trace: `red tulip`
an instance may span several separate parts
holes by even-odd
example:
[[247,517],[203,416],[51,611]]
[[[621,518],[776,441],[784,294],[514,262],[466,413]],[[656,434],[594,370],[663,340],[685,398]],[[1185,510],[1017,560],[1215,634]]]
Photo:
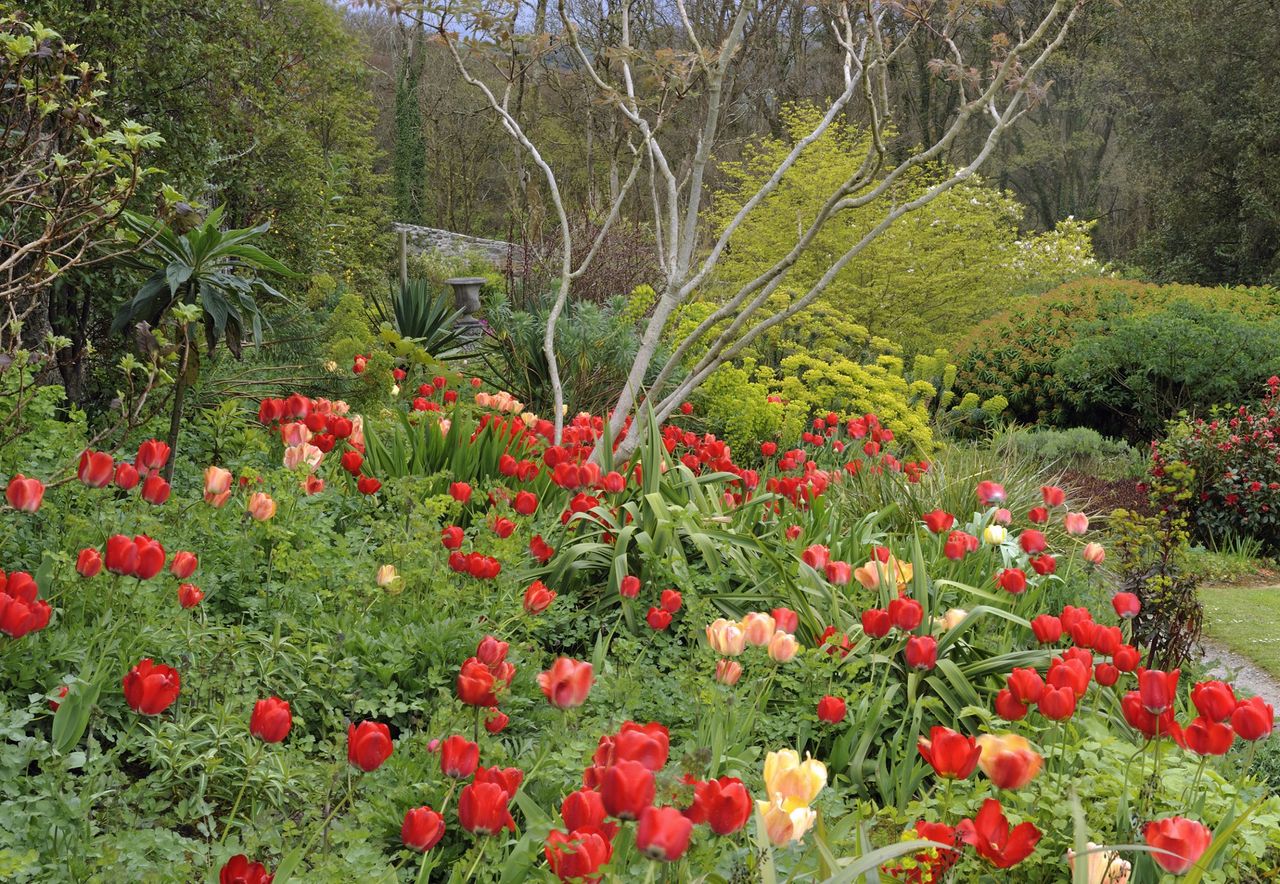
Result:
[[658,771],[667,764],[670,742],[668,729],[656,721],[643,725],[629,721],[624,723],[617,734],[602,736],[593,758],[594,765],[608,766],[623,760],[636,761],[651,771]]
[[508,798],[513,799],[523,780],[524,772],[518,768],[500,768],[496,766],[487,768],[482,766],[476,769],[474,783],[493,783],[502,787]]
[[766,441],[760,444],[760,448],[761,454],[766,458],[773,457],[777,451],[777,443],[772,441]]
[[1140,660],[1140,655],[1136,648],[1129,645],[1122,645],[1112,654],[1113,662],[1121,672],[1130,672],[1136,669]]
[[460,700],[465,704],[482,707],[492,707],[497,705],[497,698],[495,693],[496,681],[494,673],[478,659],[473,657],[465,661],[461,668],[457,681],[457,693]]
[[1197,717],[1183,730],[1183,739],[1185,746],[1200,755],[1223,755],[1230,749],[1236,735],[1229,725],[1204,717]]
[[998,868],[1010,868],[1027,858],[1034,850],[1041,837],[1039,830],[1030,822],[1024,822],[1012,828],[997,799],[987,798],[978,813],[973,819],[963,819],[957,827],[957,832],[963,841],[975,847],[977,853]]
[[612,843],[609,837],[592,828],[585,828],[580,830],[572,830],[567,834],[553,829],[547,836],[544,851],[550,870],[562,881],[596,881],[599,868],[612,859]]
[[741,780],[733,777],[721,777],[717,779],[694,783],[695,795],[693,805],[683,812],[693,824],[706,823],[715,834],[722,836],[731,834],[742,828],[750,818],[752,811],[752,798]]
[[787,633],[794,634],[798,628],[798,616],[796,612],[788,608],[779,607],[772,610],[770,615],[774,617],[776,629]]
[[1191,699],[1201,716],[1211,721],[1218,722],[1227,720],[1236,709],[1237,701],[1231,686],[1220,681],[1212,680],[1198,683],[1192,687]]
[[14,572],[6,578],[0,571],[0,632],[15,639],[43,629],[48,625],[51,615],[51,609],[47,601],[37,599],[39,589],[34,579],[27,572]]
[[658,607],[650,607],[646,617],[646,621],[649,627],[656,631],[664,631],[669,627],[672,621],[672,614]]
[[537,614],[545,611],[556,597],[556,593],[550,590],[539,580],[535,580],[525,591],[523,601],[523,607],[526,613]]
[[521,491],[516,494],[513,503],[514,510],[519,514],[523,516],[529,516],[536,512],[538,505],[538,499],[536,495],[527,491]]
[[377,478],[362,475],[357,480],[357,489],[359,493],[366,495],[372,495],[377,493],[381,487],[381,482]]
[[1061,621],[1058,617],[1045,614],[1041,614],[1031,620],[1031,626],[1038,642],[1045,644],[1055,643],[1061,639],[1063,629]]
[[445,527],[442,531],[442,543],[445,548],[451,550],[455,550],[459,549],[463,542],[464,534],[462,527],[452,525]]
[[983,481],[978,483],[976,490],[976,494],[981,506],[986,507],[995,502],[1001,502],[1005,500],[1006,495],[1005,490],[1002,485],[991,481]]
[[1027,584],[1026,574],[1021,569],[1015,568],[1006,568],[997,575],[997,584],[1006,591],[1012,594],[1019,594],[1025,591]]
[[1050,687],[1055,688],[1071,688],[1077,699],[1087,691],[1092,675],[1092,663],[1085,663],[1077,659],[1064,659],[1052,660],[1045,683]]
[[674,807],[650,807],[645,809],[640,817],[635,836],[637,848],[651,859],[673,862],[680,859],[688,849],[693,823]]
[[493,529],[497,536],[504,539],[510,536],[514,531],[517,525],[511,520],[504,517],[500,517],[494,520]]
[[1009,673],[1009,689],[1020,702],[1038,702],[1044,692],[1044,680],[1036,670],[1028,667],[1017,667]]
[[600,787],[602,802],[609,815],[620,819],[638,820],[645,809],[651,806],[655,795],[654,773],[638,761],[622,760],[605,769]]
[[120,575],[131,575],[137,570],[138,558],[138,549],[132,538],[125,535],[116,534],[108,538],[106,546],[106,567],[111,572]]
[[1029,509],[1027,514],[1028,520],[1035,524],[1044,524],[1048,522],[1049,516],[1048,510],[1044,507],[1038,506]]
[[912,636],[907,642],[904,651],[905,660],[908,667],[920,670],[931,670],[936,666],[937,656],[937,640],[932,636]]
[[1158,715],[1154,715],[1146,709],[1138,691],[1129,691],[1121,699],[1122,712],[1128,724],[1145,736],[1148,740],[1167,735],[1181,739],[1181,729],[1174,718],[1172,708],[1168,709]]
[[464,504],[468,503],[472,495],[472,488],[467,482],[452,482],[449,487],[449,494],[457,501]]
[[384,723],[367,720],[349,724],[348,735],[348,762],[367,773],[376,770],[392,755],[393,747],[388,726]]
[[475,772],[479,762],[479,745],[455,734],[443,740],[439,746],[442,774],[455,779],[465,779]]
[[138,470],[131,464],[127,462],[122,462],[116,467],[115,476],[115,484],[122,490],[128,491],[137,486],[141,480]]
[[640,580],[635,575],[628,575],[622,578],[619,588],[619,594],[625,598],[636,598],[641,588]]
[[1071,718],[1076,708],[1077,696],[1073,689],[1069,686],[1059,687],[1052,687],[1046,686],[1037,703],[1038,710],[1045,718],[1056,721],[1062,721]]
[[443,817],[429,807],[423,806],[406,811],[401,830],[402,841],[406,847],[419,852],[428,851],[440,841],[445,832],[445,823]]
[[888,634],[892,625],[889,613],[882,609],[870,609],[863,612],[861,616],[862,627],[865,634],[873,638],[881,638]]
[[660,607],[665,611],[673,615],[679,612],[682,606],[682,598],[681,593],[673,589],[667,589],[662,592],[660,596]]
[[949,513],[940,509],[936,509],[928,513],[925,513],[922,518],[928,530],[935,534],[950,530],[955,522],[955,517]]
[[200,604],[204,597],[203,592],[196,585],[184,582],[179,585],[177,593],[179,604],[184,609],[188,609],[193,608]]
[[1164,869],[1176,875],[1184,874],[1192,868],[1210,845],[1213,836],[1210,830],[1201,823],[1181,817],[1176,816],[1148,822],[1144,828],[1144,836],[1148,845],[1157,849],[1152,854],[1154,861]]
[[1103,663],[1095,665],[1094,674],[1094,678],[1101,687],[1110,687],[1117,683],[1120,672],[1114,665]]
[[1056,560],[1052,555],[1044,554],[1032,557],[1029,561],[1036,573],[1042,576],[1046,576],[1055,573],[1056,569]]
[[821,545],[815,544],[808,547],[802,552],[801,556],[802,562],[815,570],[824,569],[829,559],[829,551],[827,547]]
[[817,715],[820,720],[827,723],[840,723],[845,719],[847,712],[846,704],[843,699],[829,695],[824,695],[817,704]]
[[824,568],[826,580],[832,584],[841,586],[849,584],[852,578],[852,567],[848,562],[840,561],[829,561]]
[[[590,830],[608,831],[606,827],[614,824],[605,823],[607,815],[599,792],[591,789],[580,789],[566,796],[561,805],[561,816],[566,828],[570,831],[591,829]],[[612,838],[612,832],[607,836]]]
[[353,476],[358,476],[361,472],[364,461],[363,455],[358,451],[351,449],[344,452],[340,459],[340,467]]
[[626,480],[621,474],[616,471],[611,471],[602,478],[602,485],[605,491],[609,493],[614,494],[621,492],[625,488]]
[[459,799],[458,808],[459,823],[464,829],[475,834],[495,835],[503,829],[514,830],[515,825],[508,806],[509,797],[503,786],[492,782],[473,782],[462,789]]
[[174,556],[170,565],[170,573],[179,580],[185,580],[193,574],[198,565],[198,557],[190,551],[178,551]]
[[1045,535],[1040,531],[1033,529],[1026,529],[1019,536],[1019,544],[1023,551],[1029,555],[1035,555],[1044,551],[1048,545]]
[[509,647],[509,643],[500,641],[491,635],[485,635],[478,644],[475,657],[487,666],[494,666],[505,660]]
[[83,578],[90,578],[99,574],[104,564],[101,555],[96,548],[87,548],[80,551],[77,558],[76,569]]
[[1272,707],[1256,695],[1245,701],[1239,702],[1231,718],[1231,724],[1237,735],[1248,741],[1255,741],[1269,736],[1272,731],[1274,717]]
[[291,730],[292,718],[290,703],[274,696],[256,702],[250,716],[250,731],[253,736],[267,743],[281,743]]
[[1046,506],[1051,507],[1062,506],[1065,502],[1065,492],[1060,487],[1054,486],[1042,486],[1041,490],[1043,499]]
[[923,606],[913,598],[897,597],[888,602],[888,615],[893,625],[902,631],[911,631],[917,628],[923,620]]
[[261,862],[251,861],[243,854],[238,854],[231,857],[222,867],[219,874],[219,884],[271,884],[273,877]]
[[1112,605],[1117,615],[1125,619],[1132,619],[1140,612],[1141,604],[1139,599],[1135,594],[1127,592],[1121,592],[1115,594],[1112,598]]
[[10,480],[6,488],[6,499],[10,506],[19,511],[34,513],[40,508],[45,489],[43,483],[37,479],[25,477],[21,474],[16,474]]
[[565,657],[559,657],[549,670],[538,675],[539,687],[552,705],[561,709],[573,708],[582,705],[587,697],[594,680],[592,664],[586,662],[578,661]]
[[123,691],[127,704],[135,711],[144,715],[158,715],[170,707],[176,700],[180,691],[181,679],[179,673],[172,667],[154,664],[150,658],[145,658],[132,668],[123,679]]
[[544,564],[554,556],[555,550],[539,535],[535,535],[530,542],[530,551],[532,556],[539,562]]
[[162,470],[170,456],[170,450],[168,445],[156,439],[149,439],[140,444],[135,461],[135,465],[141,475],[145,477],[155,472]]
[[491,734],[497,734],[503,731],[509,723],[509,716],[495,708],[489,710],[484,723],[485,730]]
[[976,767],[981,754],[981,749],[974,738],[962,735],[946,727],[933,726],[929,738],[920,737],[918,743],[918,751],[927,763],[931,765],[938,776],[950,779],[964,779],[970,776]]
[[1010,721],[1020,720],[1025,717],[1028,711],[1028,706],[1019,700],[1011,690],[1006,688],[1001,690],[997,693],[994,705],[996,713],[1003,718]]
[[1139,691],[1143,706],[1150,712],[1157,715],[1171,708],[1176,697],[1177,686],[1180,670],[1176,669],[1168,673],[1157,670],[1139,669],[1138,673]]
[[114,473],[114,461],[111,455],[105,452],[86,450],[80,456],[77,474],[80,481],[85,485],[92,488],[102,488],[111,483]]
[[143,580],[148,580],[156,576],[163,569],[166,555],[162,545],[158,542],[144,535],[136,535],[133,542],[137,552],[137,563],[131,575]]

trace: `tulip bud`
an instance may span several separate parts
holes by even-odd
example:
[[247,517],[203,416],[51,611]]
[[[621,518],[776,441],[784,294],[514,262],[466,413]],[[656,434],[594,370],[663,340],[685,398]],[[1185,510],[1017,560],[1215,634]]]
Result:
[[1101,565],[1105,561],[1106,555],[1105,549],[1100,543],[1094,542],[1090,542],[1085,547],[1083,551],[1083,557],[1086,562],[1095,566]]
[[731,686],[737,683],[742,674],[742,667],[738,662],[726,659],[720,659],[717,663],[715,673],[715,679],[720,683]]

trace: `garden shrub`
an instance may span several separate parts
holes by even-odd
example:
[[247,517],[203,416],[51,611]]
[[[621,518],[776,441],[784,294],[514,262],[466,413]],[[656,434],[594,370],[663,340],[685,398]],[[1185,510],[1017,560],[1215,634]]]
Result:
[[1010,435],[1012,443],[1019,451],[1040,461],[1076,469],[1087,468],[1093,473],[1105,477],[1138,479],[1145,475],[1146,460],[1143,452],[1131,446],[1123,440],[1105,437],[1095,430],[1085,427],[1074,427],[1066,429],[1038,428],[1016,428]]
[[[927,353],[1000,308],[1015,293],[1102,271],[1092,253],[1086,224],[1069,220],[1048,233],[1022,238],[1017,230],[1025,209],[1009,193],[987,185],[975,176],[935,198],[926,211],[906,213],[837,274],[815,304],[831,307],[846,320],[897,342],[906,354]],[[773,192],[737,227],[707,297],[735,290],[785,256],[800,234],[801,219],[813,218],[827,198],[861,166],[871,145],[868,134],[854,126],[838,121],[804,151]],[[716,194],[710,218],[719,230],[728,224],[745,200],[765,183],[796,141],[813,131],[821,112],[810,104],[791,104],[781,111],[783,134],[747,147],[743,159],[719,164],[726,183]],[[797,298],[819,279],[834,260],[880,222],[880,212],[869,207],[843,210],[827,223],[782,282],[779,291]],[[950,172],[945,168],[920,166],[900,177],[890,192],[897,203],[911,200]]]
[[1233,538],[1253,538],[1271,551],[1280,547],[1280,438],[1280,377],[1273,376],[1266,382],[1262,399],[1231,409],[1218,410],[1205,417],[1184,416],[1169,424],[1167,438],[1154,450],[1153,465],[1157,473],[1183,464],[1194,472],[1192,492],[1185,509],[1198,538],[1217,548]]
[[957,349],[957,391],[982,396],[1006,395],[1009,403],[1008,416],[1016,421],[1060,427],[1086,426],[1141,442],[1186,404],[1201,407],[1230,400],[1273,372],[1259,367],[1278,364],[1279,358],[1260,349],[1280,316],[1280,292],[1266,288],[1214,288],[1180,285],[1163,286],[1113,279],[1090,279],[1067,283],[1045,294],[1019,300],[1017,306],[981,324]]

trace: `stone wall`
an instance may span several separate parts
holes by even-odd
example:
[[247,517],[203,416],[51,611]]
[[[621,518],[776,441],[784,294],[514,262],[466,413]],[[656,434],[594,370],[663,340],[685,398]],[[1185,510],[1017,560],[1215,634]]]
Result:
[[393,230],[398,234],[402,232],[406,234],[407,249],[410,254],[417,254],[426,251],[438,251],[445,254],[459,256],[469,253],[481,253],[497,267],[502,267],[507,262],[510,246],[507,242],[470,236],[439,229],[399,223],[394,223]]

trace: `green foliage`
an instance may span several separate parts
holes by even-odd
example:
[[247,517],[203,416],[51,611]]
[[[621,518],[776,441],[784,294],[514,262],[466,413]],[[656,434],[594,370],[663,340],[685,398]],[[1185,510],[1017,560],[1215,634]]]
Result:
[[398,60],[394,101],[394,140],[393,169],[396,206],[396,220],[408,224],[423,224],[426,212],[425,199],[427,168],[426,144],[423,133],[423,123],[417,85],[421,77],[425,58],[423,42],[419,31]]
[[123,216],[129,240],[139,245],[139,250],[127,258],[132,266],[150,274],[134,297],[120,308],[111,327],[116,334],[142,321],[154,327],[180,303],[199,307],[210,354],[222,338],[233,353],[239,356],[244,338],[250,335],[256,344],[262,341],[261,311],[256,295],[279,298],[279,293],[256,274],[264,271],[290,277],[292,272],[256,245],[269,226],[265,223],[252,228],[221,231],[222,207],[218,207],[194,229],[181,233],[160,220],[129,214]]
[[1182,407],[1200,408],[1234,399],[1270,374],[1278,359],[1262,350],[1280,310],[1280,294],[1270,289],[1219,289],[1175,285],[1163,286],[1116,280],[1087,280],[1066,284],[982,324],[958,349],[958,391],[986,397],[1003,394],[1009,400],[1009,416],[1019,421],[1060,427],[1087,426],[1106,433],[1144,442]]
[[1146,473],[1146,458],[1142,451],[1122,440],[1105,437],[1096,431],[1086,427],[1074,427],[1069,429],[1031,428],[1019,428],[1011,431],[1011,441],[1021,453],[1043,462],[1090,472],[1105,477],[1139,479]]
[[[872,334],[891,338],[911,355],[948,344],[949,337],[993,313],[1011,295],[1029,285],[1042,285],[1097,271],[1084,226],[1071,223],[1042,236],[1019,239],[1017,225],[1024,209],[1010,196],[972,179],[940,196],[925,209],[903,216],[833,279],[820,301]],[[861,166],[869,146],[867,134],[839,122],[805,151],[777,188],[739,227],[717,272],[716,286],[731,292],[782,258],[828,197]],[[727,181],[709,217],[716,228],[724,228],[745,200],[766,181],[797,140],[813,129],[821,114],[812,105],[793,105],[782,112],[785,139],[768,138],[750,149],[742,161],[720,164]],[[868,206],[839,212],[805,251],[778,291],[786,297],[799,297],[823,274],[831,262],[880,222],[884,200]],[[940,168],[918,168],[902,177],[885,198],[899,203],[915,197],[948,173]]]

